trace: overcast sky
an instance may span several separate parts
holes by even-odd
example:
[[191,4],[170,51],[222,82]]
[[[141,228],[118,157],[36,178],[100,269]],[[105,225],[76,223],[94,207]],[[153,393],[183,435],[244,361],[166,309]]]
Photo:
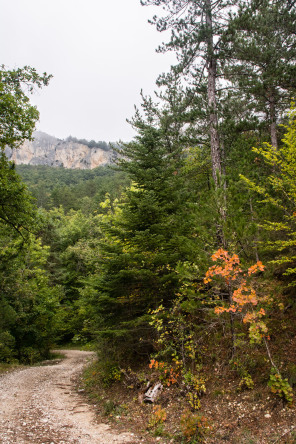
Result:
[[152,94],[155,89],[155,80],[160,73],[168,70],[173,60],[173,54],[164,55],[155,53],[155,49],[166,37],[146,22],[155,12],[159,13],[158,8],[142,7],[139,0],[0,0],[1,9],[0,22],[0,63],[12,68],[29,65],[41,72],[51,73],[54,77],[49,86],[32,96],[32,101],[40,111],[40,121],[36,128],[59,138],[64,138],[70,135],[80,138],[109,141],[130,140],[135,133],[125,121],[134,114],[134,104],[139,105],[141,87],[146,94]]

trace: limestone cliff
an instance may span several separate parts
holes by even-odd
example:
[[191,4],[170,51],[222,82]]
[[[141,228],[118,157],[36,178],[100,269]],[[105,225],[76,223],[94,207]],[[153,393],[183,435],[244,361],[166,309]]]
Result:
[[9,160],[13,160],[17,164],[40,165],[44,165],[56,167],[60,166],[65,168],[74,169],[91,169],[111,163],[113,154],[112,150],[106,150],[96,147],[90,147],[81,143],[69,140],[61,140],[42,132],[38,131],[34,133],[34,141],[26,141],[20,148],[12,150],[6,147],[6,154]]

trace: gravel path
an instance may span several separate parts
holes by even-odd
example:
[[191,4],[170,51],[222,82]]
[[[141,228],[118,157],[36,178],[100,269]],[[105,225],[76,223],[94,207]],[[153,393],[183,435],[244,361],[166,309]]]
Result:
[[28,368],[10,373],[0,377],[0,443],[7,444],[94,444],[125,443],[134,442],[135,437],[128,433],[116,434],[111,431],[109,426],[105,424],[99,424],[95,422],[95,415],[91,405],[86,404],[82,396],[75,391],[74,381],[88,361],[93,358],[94,353],[75,350],[60,350],[61,353],[65,354],[66,358],[56,365],[41,366]]

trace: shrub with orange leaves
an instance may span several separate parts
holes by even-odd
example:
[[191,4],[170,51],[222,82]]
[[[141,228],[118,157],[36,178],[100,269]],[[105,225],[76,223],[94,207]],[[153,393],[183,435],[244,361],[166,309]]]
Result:
[[165,385],[169,386],[178,382],[178,378],[180,375],[180,371],[179,373],[178,368],[174,368],[166,363],[164,362],[160,362],[154,359],[150,360],[149,368],[153,369],[153,368],[159,371],[159,378]]
[[213,276],[217,276],[218,275],[225,279],[228,284],[232,280],[236,280],[237,275],[242,271],[239,265],[240,263],[239,257],[236,255],[230,256],[227,251],[222,249],[218,249],[211,257],[212,261],[216,262],[219,261],[221,265],[215,265],[211,267],[207,270],[206,275],[204,279],[204,283],[208,283],[212,281]]
[[265,311],[262,307],[258,309],[258,304],[264,302],[266,298],[259,298],[255,290],[252,286],[250,280],[251,276],[258,272],[264,270],[264,264],[260,261],[248,268],[247,272],[243,272],[238,255],[235,254],[231,255],[226,251],[222,249],[218,249],[211,257],[213,261],[219,263],[209,268],[204,279],[204,283],[209,283],[216,277],[222,278],[228,290],[229,296],[229,304],[215,307],[215,313],[219,315],[225,312],[232,313],[242,313],[244,310],[243,323],[250,323],[249,332],[251,342],[260,342],[267,332],[267,327],[261,318],[265,315]]
[[181,428],[182,434],[187,442],[199,442],[203,442],[206,434],[211,428],[207,419],[205,416],[199,415],[193,413],[189,410],[185,410],[181,417]]
[[153,410],[150,417],[148,425],[148,428],[152,428],[160,424],[163,424],[167,417],[166,410],[159,405],[155,405],[154,407],[153,405]]

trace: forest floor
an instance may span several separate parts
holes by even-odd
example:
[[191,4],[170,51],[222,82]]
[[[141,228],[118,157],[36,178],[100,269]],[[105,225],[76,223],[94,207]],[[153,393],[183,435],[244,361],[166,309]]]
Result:
[[230,377],[229,372],[224,373],[218,369],[216,373],[206,384],[207,392],[201,399],[201,408],[195,413],[200,419],[200,431],[192,441],[186,440],[180,426],[182,415],[187,414],[187,423],[185,427],[189,433],[194,426],[190,421],[190,407],[186,398],[178,386],[165,387],[155,404],[165,411],[166,419],[162,422],[153,425],[151,418],[155,417],[153,404],[144,404],[139,398],[140,391],[129,388],[120,383],[115,383],[110,388],[94,387],[87,390],[89,398],[94,403],[99,421],[105,421],[119,431],[129,430],[138,438],[134,442],[147,444],[158,443],[194,443],[217,444],[229,443],[234,444],[296,444],[296,413],[295,406],[290,407],[280,399],[271,394],[266,384],[258,386],[253,390],[238,390],[239,380],[234,377]]
[[[153,444],[171,443],[240,444],[296,444],[296,415],[295,400],[296,394],[294,389],[294,403],[289,405],[271,391],[267,384],[270,367],[269,363],[259,349],[255,360],[260,363],[253,371],[254,388],[250,389],[241,385],[241,377],[228,365],[216,362],[203,367],[203,374],[207,375],[205,379],[206,392],[200,397],[200,407],[196,412],[190,407],[186,391],[183,386],[177,383],[164,388],[155,404],[144,404],[141,395],[142,389],[153,374],[148,365],[130,373],[130,379],[123,374],[120,381],[116,381],[109,385],[101,382],[99,377],[100,363],[93,362],[86,371],[80,384],[84,384],[86,397],[95,404],[98,420],[107,422],[118,431],[129,431],[134,433],[136,443]],[[296,357],[296,335],[289,333],[289,338],[282,336],[273,351],[293,369],[295,369]],[[191,440],[186,438],[196,429],[193,417],[198,418],[197,432]]]
[[90,352],[74,350],[58,350],[66,357],[55,361],[47,361],[42,365],[22,368],[2,374],[0,378],[0,444],[85,444],[130,443],[135,441],[132,433],[125,433],[113,432],[112,427],[107,424],[97,422],[94,407],[88,403],[82,395],[83,389],[77,388],[77,380],[85,365],[94,358],[94,353]]

